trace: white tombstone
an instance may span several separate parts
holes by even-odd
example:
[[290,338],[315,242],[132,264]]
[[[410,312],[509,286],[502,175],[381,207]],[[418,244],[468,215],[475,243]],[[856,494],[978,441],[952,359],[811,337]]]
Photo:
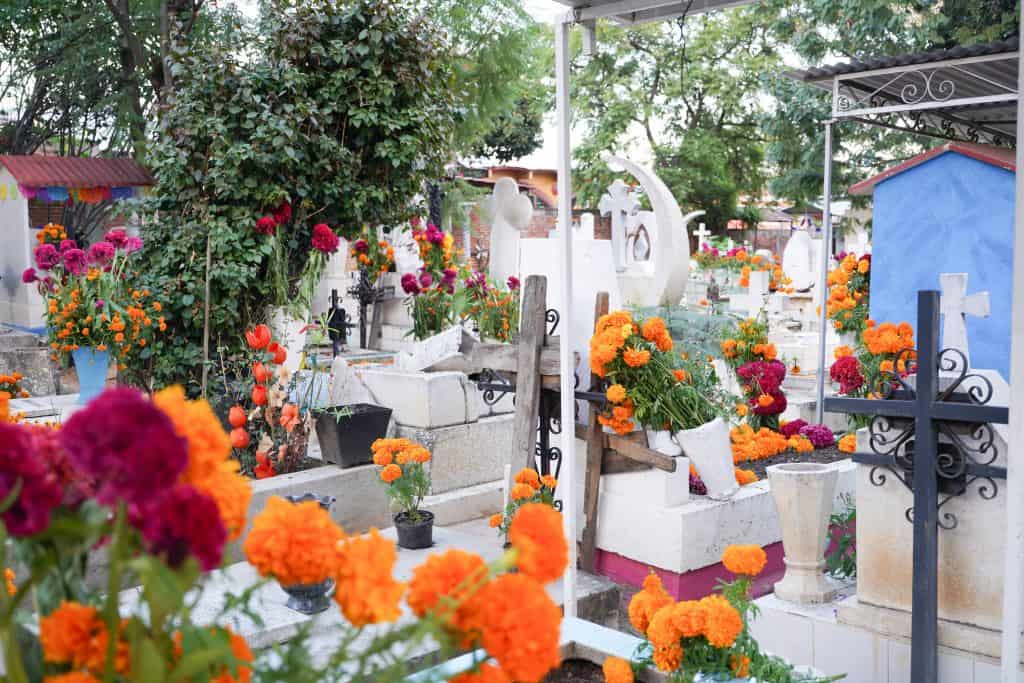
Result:
[[710,237],[713,233],[707,229],[705,223],[701,222],[694,234],[697,239],[697,248],[699,251],[706,242],[706,238]]
[[813,285],[815,280],[813,244],[809,234],[805,231],[798,230],[793,232],[783,252],[782,261],[783,271],[790,280],[795,291],[800,292],[808,291]]
[[[967,295],[968,273],[944,273],[940,274],[941,300],[940,308],[943,319],[943,331],[942,342],[943,348],[952,348],[960,351],[969,368],[970,362],[966,324],[966,316],[979,317],[988,317],[990,313],[989,292],[983,292]],[[950,371],[957,372],[963,369],[960,358],[953,354],[947,357],[954,364]]]
[[771,250],[762,248],[755,251],[755,255],[760,256],[768,262],[772,262],[774,256]]
[[395,250],[395,268],[397,273],[402,274],[412,272],[417,272],[423,265],[419,250],[419,246],[412,236],[412,230],[401,229],[394,233],[392,245]]
[[637,217],[645,222],[652,246],[651,259],[635,270],[619,273],[619,286],[626,304],[639,306],[655,306],[667,302],[673,305],[678,303],[685,295],[690,259],[687,225],[690,221],[704,214],[703,210],[692,212],[684,217],[673,195],[661,179],[650,170],[626,159],[606,153],[601,156],[613,171],[627,171],[639,181],[650,201],[653,216],[647,217]]
[[489,275],[495,282],[504,283],[511,276],[520,276],[519,255],[520,232],[529,226],[534,206],[528,196],[519,193],[516,181],[510,178],[501,178],[496,182],[492,195],[483,200],[482,204],[485,214],[491,219],[491,227],[489,257]]
[[639,211],[627,217],[627,242],[626,256],[627,272],[642,272],[647,275],[653,275],[653,267],[652,256],[655,251],[655,240],[657,219],[654,213],[650,211]]
[[620,179],[616,179],[609,188],[607,193],[602,196],[598,207],[602,216],[611,214],[611,243],[616,272],[624,272],[628,260],[626,246],[627,217],[633,214],[639,209],[640,205],[628,186]]
[[765,304],[765,298],[768,294],[769,288],[770,273],[767,271],[756,271],[750,273],[747,300],[747,308],[749,317],[757,317],[761,309]]
[[582,240],[593,240],[595,233],[595,219],[593,213],[585,212],[580,215],[578,232],[575,237]]

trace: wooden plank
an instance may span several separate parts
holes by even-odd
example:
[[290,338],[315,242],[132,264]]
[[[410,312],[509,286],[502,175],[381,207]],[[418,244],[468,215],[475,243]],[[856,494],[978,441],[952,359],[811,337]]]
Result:
[[[623,456],[649,467],[653,467],[668,472],[674,472],[676,468],[676,459],[649,448],[646,444],[646,433],[639,431],[626,435],[600,433],[604,449],[618,453]],[[588,426],[576,424],[576,436],[580,439],[586,439]]]
[[[531,275],[526,279],[521,309],[520,335],[516,359],[516,407],[513,424],[513,451],[510,456],[511,476],[523,468],[533,466],[537,433],[542,377],[540,373],[540,358],[546,332],[546,277]],[[511,490],[511,481],[506,481],[507,490]]]
[[382,302],[378,299],[373,305],[371,324],[368,332],[367,347],[372,350],[379,350],[381,345],[381,337],[383,321],[382,320]]
[[[428,371],[459,371],[468,374],[475,374],[487,369],[505,373],[515,373],[518,366],[519,346],[514,344],[482,343],[465,334],[460,355],[439,362],[429,367]],[[554,336],[552,344],[547,344],[541,348],[539,364],[541,376],[559,378],[559,349],[558,338]],[[559,386],[556,380],[555,387]]]
[[645,471],[652,469],[650,465],[629,458],[616,451],[609,449],[605,449],[601,461],[601,475]]
[[[598,412],[595,406],[590,406],[588,421],[584,438],[586,445],[586,462],[584,476],[584,495],[583,506],[585,521],[582,537],[580,557],[581,568],[588,572],[594,572],[596,567],[596,545],[597,519],[599,504],[600,481],[605,454],[605,441],[601,426],[597,420]],[[594,316],[595,322],[609,311],[609,296],[607,292],[599,292],[596,297]],[[596,386],[599,379],[591,373],[590,386]]]

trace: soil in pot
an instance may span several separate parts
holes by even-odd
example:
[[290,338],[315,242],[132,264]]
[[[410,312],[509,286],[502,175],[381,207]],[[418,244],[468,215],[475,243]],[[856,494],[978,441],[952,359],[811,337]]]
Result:
[[368,404],[353,404],[334,408],[314,410],[316,429],[324,461],[346,468],[369,464],[372,460],[371,447],[374,441],[386,435],[392,409]]
[[420,510],[418,520],[412,522],[404,511],[394,516],[394,521],[398,538],[398,545],[403,548],[410,549],[422,549],[431,547],[433,543],[432,537],[434,516],[431,512]]
[[591,661],[580,659],[565,659],[559,668],[551,672],[543,679],[543,683],[602,683],[605,679],[601,667]]

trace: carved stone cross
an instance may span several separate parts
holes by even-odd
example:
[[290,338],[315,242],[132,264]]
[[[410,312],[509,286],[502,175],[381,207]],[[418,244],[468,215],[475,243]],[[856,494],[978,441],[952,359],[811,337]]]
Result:
[[640,207],[639,203],[630,191],[629,187],[620,179],[616,179],[602,197],[598,207],[602,216],[611,214],[611,237],[614,266],[617,272],[624,272],[626,268],[626,248],[627,216],[634,214]]
[[697,249],[700,250],[708,237],[714,233],[707,229],[705,223],[700,223],[698,229],[693,232],[697,239]]
[[[944,273],[940,275],[941,297],[941,311],[943,318],[942,343],[944,348],[953,348],[959,350],[970,367],[970,361],[966,323],[966,316],[979,317],[988,317],[990,313],[989,292],[983,292],[967,295],[968,273]],[[948,357],[956,366],[950,371],[959,372],[965,368],[960,368],[961,360],[953,354]]]

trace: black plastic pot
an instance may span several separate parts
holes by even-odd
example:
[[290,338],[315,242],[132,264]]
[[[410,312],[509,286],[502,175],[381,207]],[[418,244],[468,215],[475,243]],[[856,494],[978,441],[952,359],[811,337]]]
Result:
[[385,436],[391,416],[390,408],[361,403],[331,408],[314,410],[316,430],[324,461],[347,468],[368,464],[372,461],[371,447],[374,441]]
[[408,549],[422,549],[431,547],[433,543],[432,535],[434,516],[431,512],[420,510],[418,521],[414,522],[409,520],[407,514],[403,512],[394,516],[394,521],[397,532],[399,546]]

